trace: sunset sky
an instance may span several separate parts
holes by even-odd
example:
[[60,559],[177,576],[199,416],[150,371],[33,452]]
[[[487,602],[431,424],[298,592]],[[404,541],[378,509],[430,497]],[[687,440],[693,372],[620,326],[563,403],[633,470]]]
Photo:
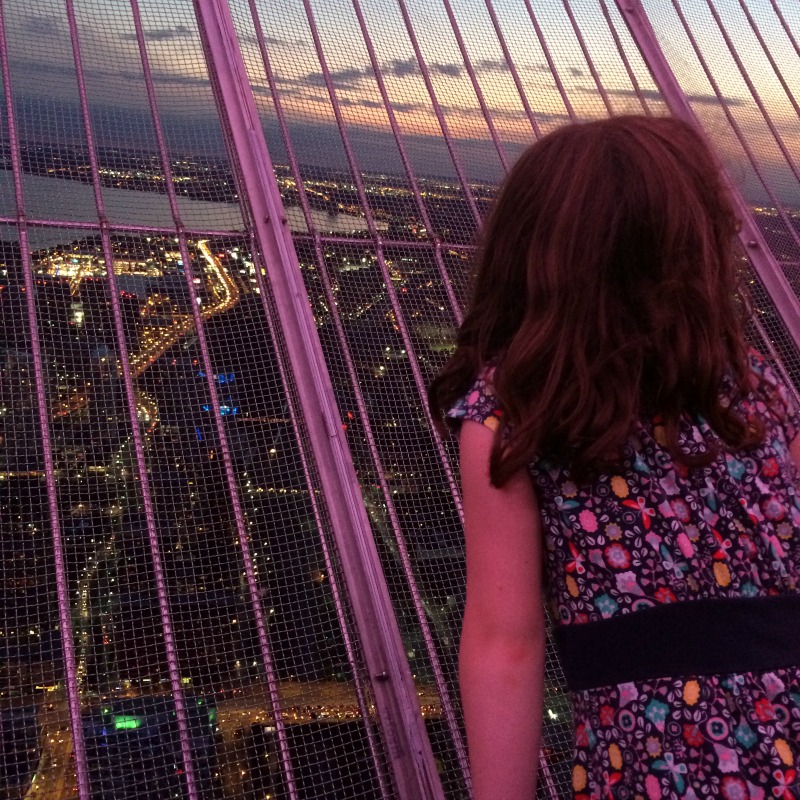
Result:
[[[129,3],[125,0],[75,0],[90,99],[100,128],[107,125],[106,139],[121,135],[125,141],[151,138],[143,79]],[[302,0],[257,0],[264,33],[301,161],[331,166],[344,161],[337,137],[332,135],[333,114]],[[214,105],[190,1],[141,1],[141,7],[162,116],[182,131],[186,149],[218,147]],[[7,0],[4,4],[15,97],[42,119],[52,138],[61,138],[77,93],[64,3],[47,0]],[[312,0],[314,15],[340,103],[365,169],[398,163],[387,120],[351,0]],[[406,0],[438,100],[470,174],[476,180],[494,180],[503,173],[482,112],[442,0]],[[361,0],[392,104],[419,170],[449,174],[448,157],[396,0]],[[532,137],[531,127],[487,11],[486,0],[451,0],[460,32],[498,134],[510,161]],[[705,0],[679,1],[732,114],[750,141],[763,168],[786,201],[797,201],[798,182],[768,129],[727,48]],[[746,189],[757,194],[755,182],[669,0],[645,0],[665,52],[684,87]],[[523,0],[493,0],[494,9],[535,118],[544,132],[569,119]],[[562,0],[531,0],[558,74],[579,119],[607,113]],[[800,160],[800,119],[755,38],[738,0],[717,0],[716,6],[742,60],[788,149]],[[614,112],[642,111],[597,0],[572,0],[571,8]],[[276,160],[282,156],[269,94],[246,0],[231,0],[243,50]],[[745,0],[789,86],[797,87],[800,59],[767,0]],[[612,0],[608,1],[610,12],[646,101],[655,114],[665,110]],[[800,5],[792,0],[777,1],[796,38],[800,38]]]

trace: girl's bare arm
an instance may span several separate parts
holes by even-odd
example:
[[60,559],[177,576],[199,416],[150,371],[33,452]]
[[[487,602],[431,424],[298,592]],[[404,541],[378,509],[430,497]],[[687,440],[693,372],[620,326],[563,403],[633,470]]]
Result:
[[534,798],[540,744],[545,644],[546,637],[541,584],[542,557],[540,517],[530,477],[524,469],[499,490],[489,483],[488,465],[494,432],[476,422],[464,422],[460,438],[462,483],[464,503],[467,570],[467,596],[459,659],[461,694],[464,708],[475,800],[528,800]]

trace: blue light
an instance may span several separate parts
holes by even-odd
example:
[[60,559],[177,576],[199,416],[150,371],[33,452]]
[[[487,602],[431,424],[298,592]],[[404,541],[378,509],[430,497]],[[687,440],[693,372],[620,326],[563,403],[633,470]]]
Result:
[[[239,407],[225,404],[219,406],[221,416],[231,416],[239,414]],[[202,410],[207,412],[213,410],[211,404],[203,404],[201,407]]]

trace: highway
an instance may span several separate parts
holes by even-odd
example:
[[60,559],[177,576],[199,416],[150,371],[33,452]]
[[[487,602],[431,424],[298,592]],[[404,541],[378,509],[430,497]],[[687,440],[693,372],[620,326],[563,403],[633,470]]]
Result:
[[[192,314],[173,312],[171,325],[145,325],[140,336],[142,346],[138,353],[130,355],[131,372],[135,376],[140,375],[169,349],[194,330],[194,319]],[[207,239],[196,242],[197,249],[202,256],[205,263],[205,274],[213,300],[208,304],[201,305],[201,319],[206,320],[230,310],[239,302],[240,294],[238,286],[209,248]]]
[[[40,756],[24,800],[67,800],[77,794],[77,778],[73,756],[73,746],[65,687],[63,683],[40,704]],[[76,602],[73,612],[74,637],[76,648],[76,669],[79,692],[85,700],[87,669],[92,646],[93,610],[91,599],[92,585],[108,563],[116,558],[116,532],[100,542],[82,569],[75,594]],[[168,350],[194,331],[194,317],[190,314],[173,312],[172,324],[166,325],[145,325],[140,337],[142,348],[130,356],[131,371],[134,377],[140,376]],[[204,261],[204,274],[212,301],[201,307],[201,316],[204,321],[230,310],[239,302],[240,292],[238,286],[203,239],[195,244]],[[136,392],[137,415],[147,434],[152,433],[160,420],[156,401],[138,388]],[[52,415],[54,419],[68,416],[89,406],[88,386],[80,393],[76,393],[65,402],[61,403]],[[112,457],[108,472],[132,459],[132,434]],[[79,271],[71,283],[72,293],[76,292],[83,275]]]

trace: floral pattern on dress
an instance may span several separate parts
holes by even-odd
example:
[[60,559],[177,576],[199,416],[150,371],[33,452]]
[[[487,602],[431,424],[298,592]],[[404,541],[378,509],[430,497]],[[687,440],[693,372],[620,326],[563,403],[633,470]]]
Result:
[[[800,433],[800,410],[764,358],[751,352],[751,369],[769,391],[745,397],[737,408],[747,418],[760,417],[767,425],[763,444],[748,451],[730,452],[724,447],[709,466],[688,468],[674,461],[665,447],[664,429],[657,417],[634,424],[619,470],[580,486],[565,468],[537,456],[528,467],[539,501],[545,547],[546,594],[557,624],[581,624],[669,603],[716,597],[764,596],[800,592],[800,503],[797,472],[788,446]],[[577,800],[633,800],[726,798],[736,800],[800,799],[800,665],[791,669],[709,676],[686,675],[627,683],[576,692],[571,696],[574,726],[573,796]],[[492,390],[493,365],[487,366],[447,415],[455,429],[466,419],[498,429],[502,414]],[[717,438],[702,416],[684,414],[679,442],[684,451],[697,452]]]

